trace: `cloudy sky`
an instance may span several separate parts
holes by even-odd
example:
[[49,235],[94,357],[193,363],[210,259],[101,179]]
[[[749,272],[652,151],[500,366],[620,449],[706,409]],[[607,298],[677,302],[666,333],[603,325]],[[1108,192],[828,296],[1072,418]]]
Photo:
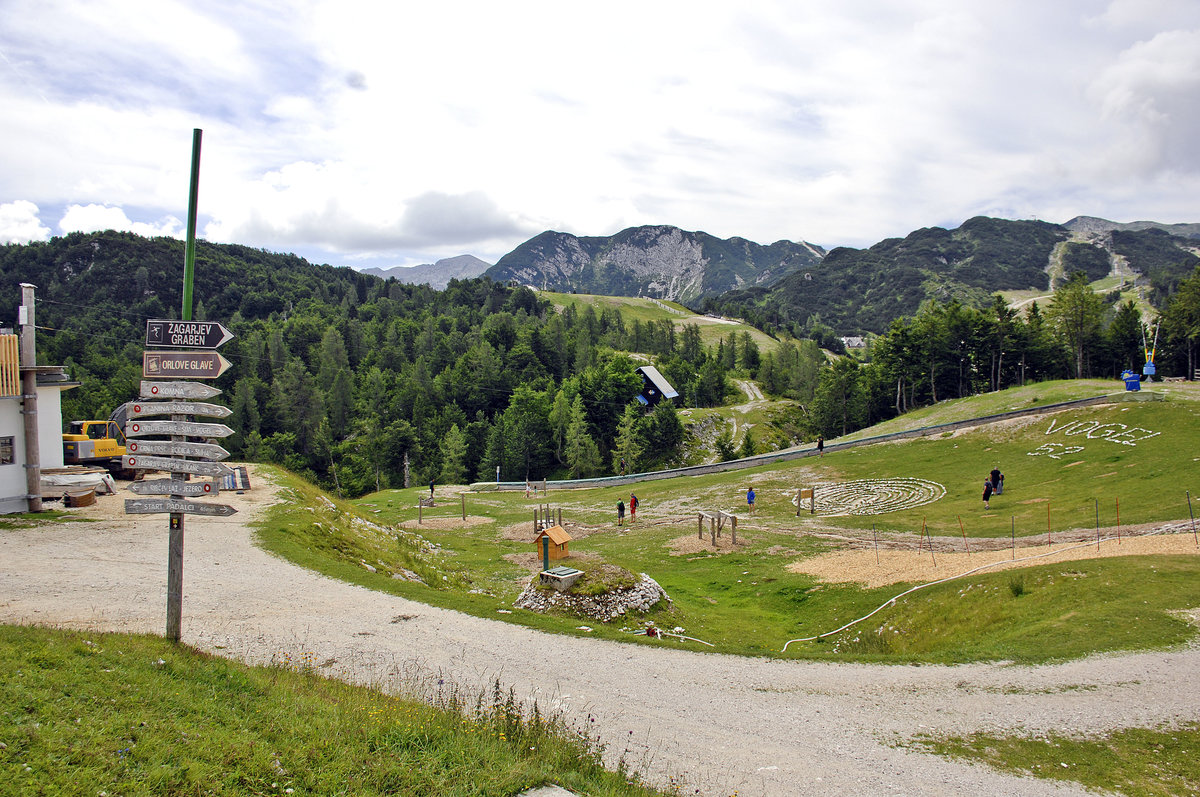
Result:
[[644,224],[665,224],[768,243],[781,239],[861,246],[929,225],[953,227],[976,214],[1065,222],[1078,214],[1123,221],[1200,222],[1200,4],[1194,0],[926,0],[542,2],[379,2],[375,0],[205,0],[0,0],[0,243],[39,240],[77,230],[126,229],[149,235],[184,235],[193,128],[203,128],[199,227],[202,238],[300,254],[315,262],[356,266],[414,265],[468,252],[491,262],[546,228],[597,236]]

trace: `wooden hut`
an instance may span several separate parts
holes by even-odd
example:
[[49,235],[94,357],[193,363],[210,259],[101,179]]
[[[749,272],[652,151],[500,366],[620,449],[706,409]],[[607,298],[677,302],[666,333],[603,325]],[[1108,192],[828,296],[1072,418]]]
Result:
[[572,538],[560,525],[554,525],[539,532],[533,541],[537,553],[540,559],[543,552],[543,537],[549,537],[549,560],[557,560],[569,557],[569,543]]
[[679,393],[675,389],[654,366],[642,366],[637,369],[643,380],[643,388],[636,398],[638,402],[644,406],[653,408],[661,399],[675,399],[679,397]]

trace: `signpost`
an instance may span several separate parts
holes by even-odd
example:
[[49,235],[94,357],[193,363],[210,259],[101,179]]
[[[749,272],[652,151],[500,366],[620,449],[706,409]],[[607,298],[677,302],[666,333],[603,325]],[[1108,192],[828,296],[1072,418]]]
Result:
[[163,495],[185,497],[202,497],[220,494],[220,486],[218,482],[188,482],[172,479],[159,479],[147,481],[138,481],[131,483],[129,489],[136,494],[143,495]]
[[[145,341],[148,347],[176,347],[195,351],[149,350],[143,352],[143,380],[140,386],[141,398],[169,400],[131,403],[125,434],[129,441],[125,463],[128,468],[170,471],[171,479],[135,482],[130,488],[135,494],[168,496],[164,498],[125,499],[125,511],[129,514],[169,513],[166,638],[176,641],[181,637],[184,522],[186,514],[225,518],[238,511],[231,506],[183,500],[187,498],[219,494],[218,482],[188,482],[189,475],[223,477],[234,471],[220,461],[230,453],[215,443],[188,441],[188,437],[223,438],[233,434],[233,430],[222,424],[191,422],[193,416],[224,418],[232,414],[230,408],[202,401],[220,394],[222,390],[200,383],[172,379],[217,379],[231,364],[215,350],[233,338],[233,334],[219,322],[191,320],[195,238],[195,228],[201,131],[194,129],[192,173],[184,281],[182,320],[147,320]],[[148,435],[170,435],[170,440],[137,440]],[[171,416],[170,420],[141,420],[154,415]]]
[[178,401],[166,401],[164,402],[134,402],[129,405],[129,414],[133,417],[140,417],[154,415],[168,415],[187,414],[223,418],[232,414],[232,410],[224,406],[200,402]]
[[234,337],[232,333],[218,322],[197,321],[147,320],[146,345],[216,349]]
[[236,513],[236,509],[227,505],[201,503],[167,498],[165,499],[125,499],[125,513],[131,514],[175,513],[186,514],[194,514],[208,516],[228,516]]
[[184,457],[197,457],[203,459],[219,461],[225,459],[229,456],[229,452],[217,444],[176,441],[140,440],[129,440],[127,447],[127,451],[132,454],[151,454]]
[[124,459],[127,467],[133,469],[148,469],[169,471],[173,473],[184,473],[205,476],[221,477],[234,473],[230,467],[220,462],[203,462],[167,457],[138,455],[132,456],[127,455]]
[[193,382],[163,381],[140,381],[140,395],[145,398],[177,398],[203,400],[222,394],[222,390],[203,383]]
[[156,434],[183,435],[210,438],[223,438],[233,434],[233,430],[223,424],[212,424],[170,420],[172,421],[160,420],[156,421],[131,421],[126,426],[125,431],[126,437],[137,437]]
[[213,349],[199,351],[143,351],[143,376],[155,379],[190,378],[195,379],[215,379],[227,370],[232,364]]

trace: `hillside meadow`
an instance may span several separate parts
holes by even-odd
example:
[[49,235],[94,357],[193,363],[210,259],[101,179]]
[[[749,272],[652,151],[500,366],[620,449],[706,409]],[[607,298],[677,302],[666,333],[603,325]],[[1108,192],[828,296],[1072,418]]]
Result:
[[[1189,531],[1189,494],[1199,494],[1200,402],[1173,398],[1085,407],[897,443],[869,445],[752,469],[626,485],[539,492],[470,492],[461,487],[437,487],[436,506],[418,509],[417,500],[428,488],[383,491],[352,502],[331,501],[294,479],[294,499],[276,508],[260,532],[266,547],[330,575],[438,605],[551,631],[754,656],[899,662],[1046,661],[1116,650],[1170,647],[1192,639],[1195,629],[1174,611],[1200,606],[1199,551]],[[598,573],[602,564],[649,575],[661,584],[672,600],[645,615],[604,624],[569,615],[544,615],[512,608],[512,601],[542,564],[533,544],[535,511],[540,505],[562,514],[572,554],[563,564]],[[989,569],[920,591],[840,634],[829,633],[918,584],[940,580],[983,564],[984,553],[1014,560],[1039,555],[1018,572]],[[1131,537],[1169,525],[1176,531],[1167,553],[1138,557]],[[736,546],[726,526],[715,547],[702,511],[738,514]],[[1005,473],[1006,490],[985,511],[980,496],[984,476],[996,465]],[[713,647],[670,638],[660,641],[634,635],[650,623],[702,640]],[[633,492],[641,501],[637,521],[617,527],[615,507]],[[813,514],[795,504],[797,490],[814,486],[821,510]],[[1102,537],[1103,557],[1078,561],[1078,547]],[[349,520],[361,515],[383,531],[364,537]],[[827,566],[857,551],[855,570]],[[399,567],[422,574],[421,582],[392,578]],[[322,530],[312,532],[312,504],[321,504]],[[749,486],[758,495],[752,516],[745,502]],[[344,530],[331,537],[328,526],[342,518]],[[889,576],[903,557],[911,564]],[[1040,557],[1061,548],[1061,558]]]
[[[298,564],[376,590],[554,633],[591,635],[658,647],[838,662],[935,663],[990,661],[1031,664],[1117,651],[1177,648],[1195,641],[1194,613],[1200,602],[1200,550],[1187,499],[1200,491],[1200,404],[1191,386],[1163,385],[1164,400],[1080,407],[897,443],[866,445],[753,469],[627,485],[541,492],[472,492],[463,486],[436,486],[434,507],[416,506],[429,487],[382,491],[352,502],[336,499],[294,475],[272,468],[282,499],[256,528],[260,545]],[[0,761],[0,780],[40,793],[323,793],[350,783],[358,793],[506,794],[551,781],[588,794],[648,794],[628,773],[604,771],[594,745],[561,722],[514,705],[509,694],[435,696],[433,705],[318,678],[312,662],[283,659],[266,668],[245,667],[154,638],[0,627],[0,657],[11,676],[0,683],[0,713],[9,720]],[[1123,729],[1098,737],[922,736],[913,747],[1027,774],[1142,794],[1176,794],[1195,789],[1197,728]],[[536,506],[559,510],[572,537],[570,564],[595,575],[602,565],[651,574],[673,599],[646,616],[604,623],[513,609],[512,600],[540,565],[531,542]],[[927,426],[1001,412],[1021,404],[1053,403],[1112,386],[1064,382],[938,405],[905,422]],[[697,513],[717,510],[738,514],[736,546],[727,526],[715,545]],[[993,465],[1006,473],[1006,489],[984,512],[977,487]],[[636,522],[617,527],[613,507],[633,490],[642,501]],[[821,510],[811,515],[792,501],[798,488],[815,487]],[[635,635],[650,622],[706,642]],[[951,578],[981,564],[1008,559],[1010,568]],[[848,508],[887,510],[886,500],[913,504],[872,514],[841,514]],[[758,493],[753,515],[744,502],[748,486]],[[870,620],[835,630],[883,606]]]
[[679,330],[686,324],[694,324],[699,327],[701,340],[706,347],[716,347],[721,339],[727,339],[731,332],[748,334],[763,353],[778,345],[778,341],[755,327],[740,321],[724,319],[709,315],[698,314],[676,302],[648,298],[547,292],[539,292],[539,296],[548,300],[558,307],[574,306],[579,312],[590,306],[598,316],[606,310],[619,311],[628,326],[636,320],[642,323],[669,321]]

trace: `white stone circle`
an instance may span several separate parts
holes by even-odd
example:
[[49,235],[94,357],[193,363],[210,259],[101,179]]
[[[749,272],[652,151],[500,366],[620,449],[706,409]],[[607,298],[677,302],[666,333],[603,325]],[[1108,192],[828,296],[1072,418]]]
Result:
[[914,508],[935,502],[945,495],[946,488],[938,483],[917,478],[895,477],[896,478],[867,479],[815,485],[816,513],[826,516],[872,515]]

